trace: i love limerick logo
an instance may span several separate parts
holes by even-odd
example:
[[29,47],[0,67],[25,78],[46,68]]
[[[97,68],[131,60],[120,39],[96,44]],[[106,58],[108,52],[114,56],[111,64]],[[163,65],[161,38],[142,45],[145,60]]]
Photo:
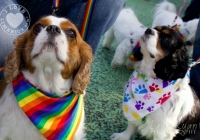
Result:
[[1,11],[0,16],[0,25],[3,31],[11,35],[19,35],[28,30],[28,28],[30,24],[30,16],[26,8],[20,5],[16,4],[12,4],[7,6]]

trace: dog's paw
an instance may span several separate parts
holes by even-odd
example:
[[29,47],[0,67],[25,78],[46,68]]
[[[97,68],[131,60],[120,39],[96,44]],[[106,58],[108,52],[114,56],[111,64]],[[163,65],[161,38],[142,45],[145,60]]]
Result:
[[135,70],[136,66],[134,65],[136,65],[132,60],[128,59],[126,62],[126,68],[129,70]]
[[105,48],[110,49],[110,47],[105,40],[104,40],[102,44],[102,47]]
[[113,68],[117,68],[121,66],[121,64],[113,62],[111,62],[111,67]]
[[111,140],[130,140],[130,137],[129,137],[122,132],[123,133],[115,133],[110,136]]

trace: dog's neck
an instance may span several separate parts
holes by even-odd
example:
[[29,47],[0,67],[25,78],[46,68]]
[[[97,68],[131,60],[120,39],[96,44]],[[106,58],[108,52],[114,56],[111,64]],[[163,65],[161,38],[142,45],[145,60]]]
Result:
[[149,78],[152,78],[156,76],[153,70],[155,67],[155,61],[151,59],[149,55],[145,55],[147,56],[144,56],[140,64],[140,71],[144,74]]
[[139,65],[141,73],[145,74],[147,77],[147,78],[151,78],[156,76],[156,75],[153,70],[155,68],[156,60],[151,58],[149,53],[146,48],[146,44],[141,40],[140,39],[141,51],[143,55],[143,58]]
[[59,96],[61,96],[67,92],[70,91],[72,85],[73,79],[71,75],[71,77],[67,79],[63,79],[61,75],[61,70],[60,70],[56,67],[53,68],[49,67],[45,66],[47,67],[36,68],[34,72],[35,73],[30,73],[29,71],[25,70],[22,71],[23,74],[26,79],[35,86],[40,89],[46,92],[47,92],[51,93],[56,94]]

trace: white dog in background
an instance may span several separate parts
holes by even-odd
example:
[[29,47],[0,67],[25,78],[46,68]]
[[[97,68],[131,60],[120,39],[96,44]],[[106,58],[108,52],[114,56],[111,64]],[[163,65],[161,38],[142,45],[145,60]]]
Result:
[[[197,27],[199,20],[200,19],[194,19],[187,22],[183,22],[183,20],[179,17],[177,17],[176,21],[175,19],[175,23],[173,23],[177,13],[175,5],[171,3],[166,0],[164,0],[164,1],[156,5],[154,11],[154,18],[153,22],[152,27],[153,28],[157,26],[172,26],[176,24],[180,26],[179,31],[185,38],[185,41],[194,42],[195,35],[196,33]],[[191,56],[193,52],[193,45],[188,45],[186,46],[188,53],[188,55]]]
[[134,69],[134,62],[129,59],[129,57],[131,54],[133,49],[139,40],[139,39],[146,29],[146,27],[145,27],[141,24],[132,10],[128,8],[129,9],[123,9],[120,13],[116,21],[112,27],[106,32],[105,37],[103,43],[103,47],[106,48],[110,48],[112,43],[114,39],[115,38],[118,45],[116,49],[114,57],[111,63],[111,67],[114,68],[116,68],[120,66],[126,61],[126,67],[129,69]]

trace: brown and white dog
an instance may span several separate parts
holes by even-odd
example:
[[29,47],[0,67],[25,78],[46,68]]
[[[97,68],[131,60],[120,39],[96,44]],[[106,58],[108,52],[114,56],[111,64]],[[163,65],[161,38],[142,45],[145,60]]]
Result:
[[[52,16],[48,16],[43,18],[42,18],[33,25],[30,30],[19,36],[14,42],[14,48],[12,52],[8,54],[4,69],[4,80],[1,81],[0,88],[0,140],[45,140],[44,136],[39,132],[22,111],[17,102],[13,91],[12,82],[20,73],[32,84],[43,91],[58,94],[56,95],[61,96],[66,92],[71,90],[75,93],[84,94],[87,86],[89,82],[90,72],[93,56],[91,47],[87,43],[83,41],[79,33],[74,24],[73,24],[68,20],[64,18],[59,18]],[[84,139],[85,135],[83,130],[84,126],[84,110],[83,113],[82,118],[74,137],[75,140]]]
[[[158,26],[153,29],[147,29],[142,36],[140,41],[141,45],[141,51],[143,54],[143,59],[140,65],[140,73],[146,75],[147,79],[152,77],[161,79],[161,81],[167,81],[176,80],[181,78],[178,90],[176,90],[174,94],[156,110],[146,116],[146,120],[145,122],[140,119],[133,121],[128,121],[127,129],[123,132],[119,133],[114,133],[111,137],[112,140],[130,140],[132,135],[136,134],[137,132],[151,140],[184,140],[184,138],[189,138],[191,134],[196,134],[199,127],[200,115],[200,104],[199,100],[195,94],[194,94],[189,85],[189,81],[187,76],[185,76],[188,68],[188,58],[186,49],[183,41],[176,31],[165,26]],[[130,92],[132,94],[129,99],[136,98],[134,90]],[[135,112],[132,113],[133,116],[134,118]],[[139,87],[138,91],[143,87]],[[135,81],[134,83],[130,82],[134,85]],[[134,107],[134,103],[132,106]],[[128,85],[131,86],[131,84]],[[165,97],[165,95],[162,96]]]

